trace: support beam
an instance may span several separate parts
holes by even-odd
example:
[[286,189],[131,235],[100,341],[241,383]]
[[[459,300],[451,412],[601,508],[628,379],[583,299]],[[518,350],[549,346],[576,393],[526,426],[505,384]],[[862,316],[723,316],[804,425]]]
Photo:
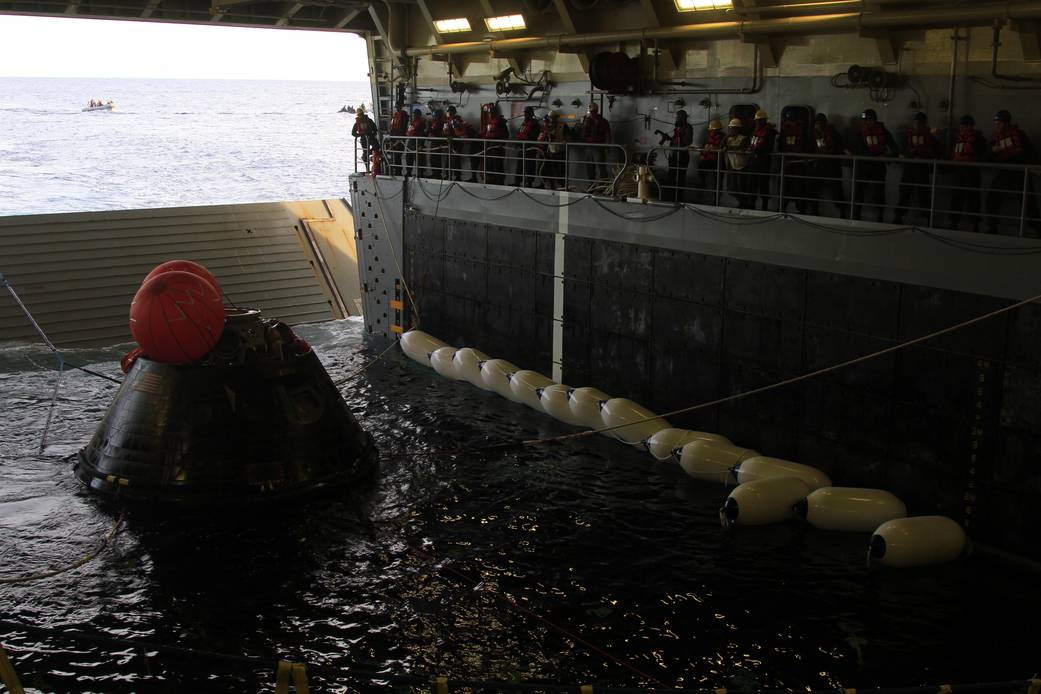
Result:
[[760,40],[756,42],[759,47],[763,67],[770,68],[778,68],[786,45],[783,42],[775,40]]
[[383,44],[383,48],[390,57],[394,65],[401,66],[401,56],[395,55],[391,48],[393,44],[389,39],[388,26],[384,22],[380,15],[376,4],[370,4],[368,8],[369,13],[377,33]]
[[302,9],[305,5],[299,2],[296,2],[291,5],[278,21],[273,25],[277,28],[287,26],[292,17]]
[[899,61],[899,57],[902,50],[904,41],[902,37],[889,30],[865,29],[861,29],[860,34],[861,37],[874,39],[878,53],[880,63],[884,65],[890,65],[895,64]]
[[530,63],[530,58],[524,56],[522,64],[522,56],[515,52],[507,52],[499,50],[493,50],[490,58],[506,60],[509,66],[518,77],[522,78],[525,73],[526,68]]
[[[524,74],[520,61],[518,59],[518,54],[514,52],[499,52],[493,51],[490,57],[506,60],[510,68],[520,77]],[[478,0],[485,17],[490,17],[499,16],[500,13],[496,11],[489,0]],[[494,38],[498,38],[503,36],[503,32],[490,32]],[[482,23],[484,18],[481,18]]]
[[[658,52],[658,56],[661,61],[660,68],[669,72],[675,71],[678,67],[680,62],[680,57],[672,46],[667,44],[663,47],[660,42],[656,41],[654,46]],[[649,28],[658,28],[663,25],[659,14],[654,4],[654,0],[640,0],[646,24]]]
[[[576,27],[566,4],[566,0],[553,0],[554,6],[560,18],[566,34],[574,34],[578,33]],[[584,72],[588,74],[590,67],[590,60],[587,53],[583,50],[582,52],[578,52],[579,61]]]
[[1019,39],[1024,58],[1027,62],[1037,62],[1041,61],[1041,23],[1034,21],[1020,21],[1011,23],[1011,29],[1016,32]]
[[781,39],[761,36],[746,36],[741,38],[743,43],[756,45],[760,52],[760,59],[764,68],[775,68],[779,67],[780,62],[787,45],[785,41]]
[[761,15],[757,11],[758,0],[732,0],[733,6],[743,17],[751,19],[759,19]]
[[435,44],[441,44],[443,40],[440,34],[435,27],[434,20],[427,4],[426,0],[416,0],[416,3],[420,10],[425,20]]
[[338,29],[342,29],[349,25],[355,18],[365,10],[361,7],[356,7],[356,8],[348,10],[333,24],[333,28]]
[[225,10],[231,7],[246,4],[254,4],[258,2],[258,0],[211,0],[211,13]]

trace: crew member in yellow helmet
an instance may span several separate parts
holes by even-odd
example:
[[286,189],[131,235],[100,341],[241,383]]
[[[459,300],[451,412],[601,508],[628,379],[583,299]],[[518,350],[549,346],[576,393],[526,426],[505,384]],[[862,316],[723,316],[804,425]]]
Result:
[[356,140],[356,157],[360,157],[364,163],[365,171],[369,172],[370,157],[374,145],[378,143],[378,129],[376,124],[367,114],[364,105],[359,105],[355,112],[356,120],[351,133]]
[[739,208],[749,209],[752,202],[749,193],[748,171],[750,163],[750,138],[745,132],[744,123],[738,118],[733,118],[729,123],[729,132],[724,143],[724,149],[726,156],[726,165],[729,172],[727,178],[727,187],[729,192],[737,198]]
[[698,202],[710,204],[718,204],[717,195],[717,189],[722,182],[718,180],[717,175],[720,169],[720,153],[724,146],[726,137],[719,119],[712,119],[709,123],[706,137],[700,148],[696,181],[694,186],[697,191]]

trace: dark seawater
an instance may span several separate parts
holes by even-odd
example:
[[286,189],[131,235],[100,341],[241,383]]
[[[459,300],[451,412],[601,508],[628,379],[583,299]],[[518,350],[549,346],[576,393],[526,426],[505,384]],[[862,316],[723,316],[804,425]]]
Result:
[[[1041,659],[1038,630],[1031,626],[1041,606],[1035,577],[977,558],[931,569],[896,571],[865,568],[866,536],[822,532],[796,525],[723,531],[715,513],[727,491],[691,480],[679,468],[599,436],[566,446],[491,454],[444,454],[444,449],[561,433],[569,427],[465,383],[447,381],[395,352],[344,385],[345,398],[382,450],[382,469],[374,482],[340,498],[304,508],[276,508],[236,519],[131,519],[112,547],[89,565],[35,584],[0,587],[0,615],[4,619],[266,659],[265,670],[196,658],[144,657],[133,648],[79,643],[0,630],[24,682],[36,691],[147,692],[271,692],[278,657],[355,670],[629,686],[652,685],[627,665],[668,686],[813,689],[1017,679],[1033,676]],[[37,452],[54,376],[47,353],[38,348],[9,345],[0,350],[0,568],[5,577],[66,563],[89,551],[114,520],[75,485],[67,458],[89,439],[115,389],[109,383],[75,371],[66,376],[48,449]],[[348,375],[382,347],[363,344],[361,322],[347,320],[301,327],[298,332],[315,346],[334,379]],[[125,346],[69,353],[68,358],[115,376]],[[312,677],[312,692],[379,691],[379,684]],[[599,653],[556,628],[594,644]]]
[[[346,193],[348,176],[353,170],[353,140],[348,136],[355,117],[338,111],[342,106],[370,100],[368,83],[288,81],[0,78],[0,215],[35,214],[340,197]],[[91,97],[116,101],[114,112],[80,112]]]

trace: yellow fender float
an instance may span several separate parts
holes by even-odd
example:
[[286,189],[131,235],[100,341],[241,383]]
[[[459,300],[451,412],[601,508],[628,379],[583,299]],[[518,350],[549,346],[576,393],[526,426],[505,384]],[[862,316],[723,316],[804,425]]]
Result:
[[431,353],[440,348],[449,346],[446,343],[426,333],[416,330],[410,330],[402,335],[399,341],[403,352],[412,359],[426,366],[431,366],[430,357]]
[[589,387],[579,387],[570,393],[569,405],[573,416],[581,422],[582,426],[592,429],[600,429],[605,426],[601,411],[601,403],[605,402],[610,399],[610,396],[597,389]]
[[566,385],[554,383],[541,389],[540,400],[543,411],[559,421],[575,426],[585,426],[583,422],[573,414],[570,404],[570,394],[573,389]]
[[434,350],[430,355],[430,364],[438,374],[453,380],[457,379],[456,370],[454,360],[455,355],[458,351],[455,347],[447,346]]
[[493,391],[503,397],[515,402],[520,402],[513,394],[510,384],[511,375],[521,370],[517,366],[505,360],[499,359],[492,359],[481,363],[481,374],[485,389]]
[[814,467],[782,459],[763,456],[758,456],[742,461],[736,471],[738,482],[742,484],[748,482],[773,477],[796,477],[804,480],[813,490],[831,486],[831,480],[826,474]]
[[741,484],[733,490],[720,510],[720,521],[725,528],[734,525],[752,526],[783,522],[794,518],[794,507],[811,492],[811,488],[799,477],[771,477]]
[[555,383],[552,380],[543,375],[531,370],[521,370],[513,374],[510,380],[510,387],[513,399],[541,413],[545,413],[540,396],[541,389]]
[[696,440],[713,440],[723,443],[730,444],[730,440],[721,435],[704,432],[672,428],[666,428],[657,432],[643,442],[649,453],[658,461],[678,460],[680,456],[679,450],[685,445]]
[[471,348],[463,348],[456,351],[453,358],[455,378],[466,381],[482,389],[487,390],[482,379],[480,367],[483,362],[487,361],[491,358],[481,352]]
[[919,516],[891,520],[878,527],[870,539],[868,556],[870,561],[887,567],[904,568],[924,566],[949,562],[961,556],[967,548],[967,538],[961,525],[946,516]]
[[727,441],[723,442],[711,439],[700,439],[686,444],[682,447],[679,462],[682,469],[693,478],[705,481],[726,484],[736,484],[737,480],[733,473],[733,469],[744,461],[760,455],[757,451],[736,446]]
[[796,514],[818,529],[840,531],[871,532],[881,524],[894,519],[907,517],[906,505],[893,494],[884,490],[864,488],[840,487],[824,487],[814,491],[796,507]]
[[610,435],[628,444],[643,448],[643,442],[661,430],[669,428],[668,422],[646,408],[628,399],[622,398],[613,398],[601,404],[601,415],[605,426],[611,427],[623,425],[629,425],[606,432]]

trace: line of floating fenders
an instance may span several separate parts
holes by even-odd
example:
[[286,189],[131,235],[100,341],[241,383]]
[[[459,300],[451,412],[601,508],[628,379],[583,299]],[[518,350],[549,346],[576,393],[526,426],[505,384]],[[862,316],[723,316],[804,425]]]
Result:
[[878,489],[833,486],[829,477],[816,467],[771,457],[736,445],[720,434],[672,428],[666,420],[629,399],[614,398],[593,387],[572,388],[502,359],[494,359],[471,347],[455,348],[422,331],[410,330],[400,337],[401,348],[408,357],[450,379],[464,381],[551,416],[564,423],[596,430],[619,426],[602,434],[650,453],[658,461],[676,461],[688,475],[701,481],[735,485],[719,512],[724,527],[764,525],[801,517],[814,527],[825,530],[871,533],[868,549],[869,562],[891,567],[917,567],[955,560],[965,552],[968,538],[960,525],[948,517],[935,515],[908,517],[905,504],[890,492]]

